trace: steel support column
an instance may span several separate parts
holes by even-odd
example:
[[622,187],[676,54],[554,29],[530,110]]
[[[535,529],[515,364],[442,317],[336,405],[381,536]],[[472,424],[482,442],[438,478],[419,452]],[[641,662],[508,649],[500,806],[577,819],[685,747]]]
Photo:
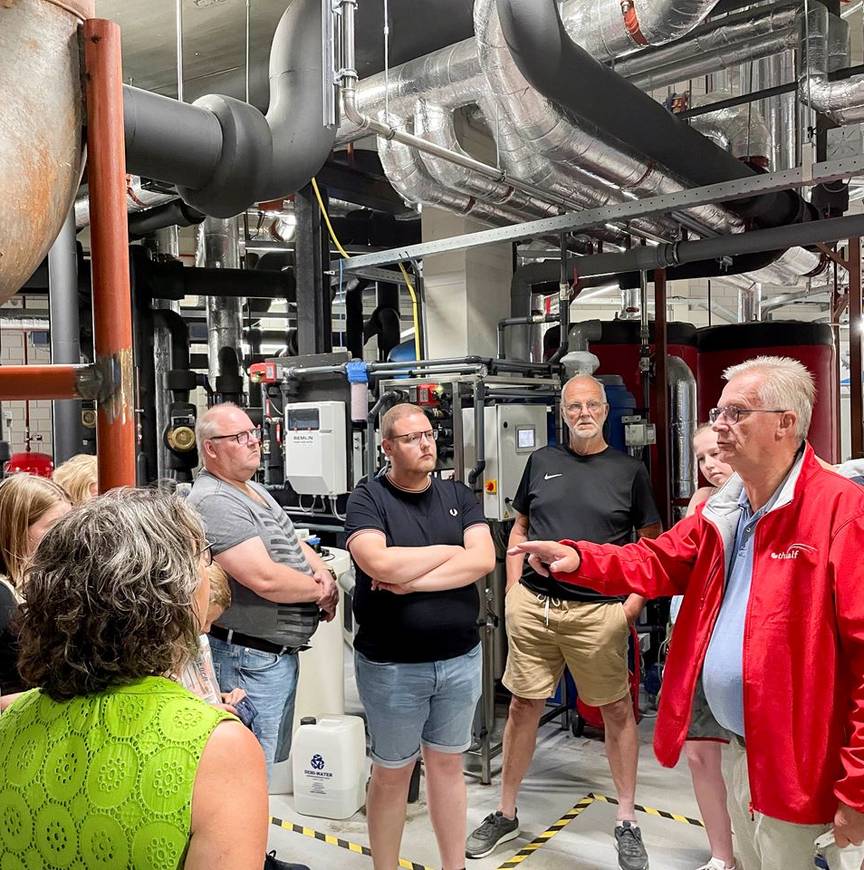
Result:
[[88,180],[91,210],[91,258],[96,366],[106,387],[106,399],[98,403],[97,448],[100,492],[124,485],[134,486],[136,481],[136,443],[134,409],[134,376],[132,342],[132,324],[126,198],[126,180],[120,28],[110,20],[93,18],[84,22],[84,73],[87,109]]
[[[51,360],[54,364],[80,364],[79,310],[78,305],[76,233],[74,210],[70,210],[59,234],[48,253],[49,278],[50,334]],[[53,451],[55,467],[82,450],[81,402],[77,400],[55,400],[52,405]]]
[[[299,355],[331,352],[332,348],[332,323],[330,285],[329,279],[325,280],[324,270],[329,266],[329,242],[322,228],[322,219],[318,203],[311,185],[306,185],[296,193],[294,198],[296,219],[295,242],[295,261],[298,349]],[[327,196],[325,191],[320,189],[326,206]]]
[[655,359],[654,400],[657,449],[656,451],[657,461],[653,477],[654,490],[658,508],[665,529],[670,528],[672,523],[670,492],[670,477],[669,468],[670,440],[667,354],[668,350],[666,308],[666,270],[654,270],[654,315],[655,335],[654,339]]
[[849,240],[848,267],[849,281],[849,334],[850,356],[850,400],[851,458],[864,458],[864,393],[862,393],[862,298],[861,275],[861,239],[857,237]]

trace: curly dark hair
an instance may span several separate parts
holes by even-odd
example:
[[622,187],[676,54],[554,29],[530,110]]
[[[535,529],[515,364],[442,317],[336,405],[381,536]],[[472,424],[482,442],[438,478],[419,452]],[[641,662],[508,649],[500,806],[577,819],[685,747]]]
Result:
[[141,489],[119,489],[89,501],[59,521],[45,536],[36,551],[23,588],[25,598],[19,620],[19,668],[22,678],[57,700],[103,691],[108,687],[148,675],[168,675],[197,653],[200,628],[193,599],[198,582],[199,554],[206,542],[198,516],[178,497]]

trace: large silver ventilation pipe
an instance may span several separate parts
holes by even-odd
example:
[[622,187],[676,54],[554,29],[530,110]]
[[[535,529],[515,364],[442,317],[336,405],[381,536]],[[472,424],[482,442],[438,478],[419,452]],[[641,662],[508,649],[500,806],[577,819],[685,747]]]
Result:
[[81,176],[83,101],[78,31],[81,21],[95,14],[91,0],[19,0],[13,3],[0,2],[0,90],[3,121],[0,125],[0,304],[16,293],[45,257],[69,214]]
[[[722,148],[740,159],[753,160],[764,160],[767,164],[771,152],[770,133],[761,112],[753,105],[739,105],[696,116],[690,119],[690,125]],[[719,101],[732,96],[729,92],[712,91],[703,102]]]
[[693,438],[697,424],[696,409],[697,388],[695,378],[688,365],[679,356],[667,355],[667,364],[669,399],[669,409],[671,421],[670,432],[672,459],[672,497],[676,499],[690,498],[695,491],[697,476],[696,460],[693,445]]
[[[764,118],[769,132],[769,140],[771,147],[769,162],[770,169],[775,171],[787,169],[796,164],[796,95],[791,92],[759,101],[756,105]],[[758,91],[774,87],[794,80],[795,76],[794,56],[790,49],[756,61],[753,72],[753,90]]]
[[716,4],[716,0],[632,0],[565,0],[561,5],[561,20],[573,39],[594,57],[603,62],[612,61],[621,55],[644,46],[661,45],[681,38],[702,22]]
[[[601,184],[642,197],[677,192],[684,189],[684,185],[650,161],[612,146],[601,138],[601,131],[578,126],[572,119],[538,93],[525,79],[517,68],[502,32],[494,0],[476,0],[474,7],[475,34],[481,65],[500,109],[529,146],[551,162],[564,168],[576,166],[596,176]],[[688,214],[712,231],[724,233],[741,227],[741,222],[722,209],[710,206],[691,210]]]
[[[238,367],[242,360],[242,298],[232,297],[206,296],[206,309],[210,384],[217,390],[218,379],[225,373],[236,376],[236,371],[223,372],[224,350],[233,351]],[[236,269],[240,268],[240,222],[238,217],[223,219],[208,217],[197,227],[196,266]]]
[[761,283],[755,282],[748,287],[739,287],[738,296],[738,322],[745,323],[761,320],[762,290]]
[[614,66],[618,73],[643,90],[654,90],[733,67],[744,62],[761,58],[796,47],[798,36],[797,14],[801,4],[797,2],[779,2],[756,8],[710,21],[696,29],[685,39],[659,49],[642,52],[622,59]]
[[799,62],[799,97],[802,102],[841,125],[856,123],[864,120],[864,74],[833,82],[829,80],[832,26],[836,31],[835,44],[841,48],[846,45],[846,32],[849,26],[842,19],[830,16],[828,9],[820,3],[813,2],[806,19],[801,19]]

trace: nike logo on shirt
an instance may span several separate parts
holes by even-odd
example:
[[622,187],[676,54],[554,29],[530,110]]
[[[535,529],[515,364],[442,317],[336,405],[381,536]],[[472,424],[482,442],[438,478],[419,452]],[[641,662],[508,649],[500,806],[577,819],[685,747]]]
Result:
[[551,475],[547,473],[544,477],[544,480],[548,480],[559,477],[563,476],[562,473],[555,474],[551,474]]

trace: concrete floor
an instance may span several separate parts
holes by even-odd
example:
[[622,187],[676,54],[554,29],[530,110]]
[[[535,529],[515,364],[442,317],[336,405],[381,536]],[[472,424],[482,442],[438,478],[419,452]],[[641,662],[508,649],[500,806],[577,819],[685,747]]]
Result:
[[[541,729],[533,764],[524,783],[519,802],[521,837],[502,846],[486,859],[467,861],[468,870],[492,870],[500,867],[590,793],[615,796],[602,740],[576,737],[551,722]],[[616,807],[598,799],[520,864],[532,870],[616,870],[618,865],[612,837]],[[643,806],[697,819],[699,815],[685,760],[675,770],[662,769],[654,758],[651,743],[654,720],[646,717],[640,725],[641,745],[637,801]],[[653,870],[693,870],[711,857],[703,828],[645,813],[637,813]],[[279,859],[307,864],[313,870],[371,870],[372,859],[348,849],[272,825],[269,849],[276,849]],[[368,848],[366,820],[362,810],[349,819],[337,821],[307,817],[295,812],[291,795],[273,795],[270,802],[271,814],[279,819]],[[439,867],[435,838],[427,817],[422,787],[419,803],[409,806],[402,846],[403,867],[416,870]],[[497,806],[497,766],[492,786],[485,786],[468,776],[468,826],[470,830]],[[346,713],[359,712],[349,664],[346,668]]]

